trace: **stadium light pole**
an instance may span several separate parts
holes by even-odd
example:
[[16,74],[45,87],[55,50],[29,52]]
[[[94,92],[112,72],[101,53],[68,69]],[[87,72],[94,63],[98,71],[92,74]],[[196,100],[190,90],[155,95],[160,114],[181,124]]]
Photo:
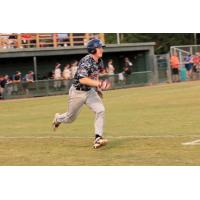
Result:
[[117,34],[117,44],[120,44],[120,34],[119,33],[115,33]]

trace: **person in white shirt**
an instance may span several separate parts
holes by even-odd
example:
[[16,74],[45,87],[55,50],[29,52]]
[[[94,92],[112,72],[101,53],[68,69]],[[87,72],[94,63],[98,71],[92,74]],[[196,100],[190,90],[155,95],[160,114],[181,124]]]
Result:
[[108,62],[107,71],[108,75],[114,75],[115,68],[114,68],[112,59],[111,58]]
[[71,81],[70,80],[72,79],[72,75],[71,66],[68,64],[66,64],[63,71],[62,76],[64,80],[63,82],[65,87],[66,87],[68,90],[71,84]]
[[78,65],[78,61],[74,60],[76,61],[72,61],[71,66],[72,77],[73,79],[77,71]]
[[112,59],[109,59],[108,64],[106,70],[109,76],[109,80],[110,80],[112,86],[114,86],[114,82],[115,76],[114,77],[115,66],[114,68]]
[[25,76],[24,80],[25,82],[23,84],[26,94],[27,95],[29,95],[29,91],[32,87],[33,84],[32,84],[34,81],[34,72],[33,71],[29,71]]
[[29,71],[27,75],[26,73],[25,80],[25,81],[30,82],[34,82],[34,72],[33,71]]
[[54,73],[54,87],[55,89],[59,89],[61,86],[61,81],[60,80],[62,79],[60,66],[62,65],[60,63],[56,63]]

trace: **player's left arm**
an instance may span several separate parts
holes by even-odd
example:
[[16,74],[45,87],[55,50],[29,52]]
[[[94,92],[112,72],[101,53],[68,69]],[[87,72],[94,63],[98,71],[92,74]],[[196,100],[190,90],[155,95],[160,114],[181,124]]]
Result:
[[79,82],[84,85],[87,85],[93,87],[99,87],[101,84],[102,83],[98,80],[94,80],[88,77],[83,77],[79,79]]

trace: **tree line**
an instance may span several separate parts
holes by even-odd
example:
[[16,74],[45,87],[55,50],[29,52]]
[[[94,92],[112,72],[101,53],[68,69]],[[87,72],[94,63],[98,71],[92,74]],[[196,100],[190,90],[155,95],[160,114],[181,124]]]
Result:
[[[155,48],[155,53],[157,54],[168,53],[170,49],[170,46],[187,45],[192,45],[196,43],[198,44],[200,39],[199,34],[196,34],[196,40],[195,38],[195,34],[193,33],[121,33],[119,34],[120,38],[120,43],[129,43],[148,42],[154,42],[156,43]],[[105,42],[108,44],[113,44],[117,43],[117,34],[115,33],[109,33],[105,34]]]

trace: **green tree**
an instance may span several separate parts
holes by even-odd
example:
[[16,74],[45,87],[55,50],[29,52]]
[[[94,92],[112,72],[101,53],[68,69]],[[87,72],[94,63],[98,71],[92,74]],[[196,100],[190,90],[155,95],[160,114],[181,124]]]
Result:
[[[155,53],[158,54],[165,53],[169,52],[170,48],[170,46],[183,45],[190,45],[194,44],[194,33],[121,33],[120,35],[124,37],[120,37],[121,41],[121,43],[129,43],[150,42],[154,42],[156,43],[155,48]],[[106,35],[105,33],[106,43],[111,44],[116,43],[116,33],[107,33]]]

